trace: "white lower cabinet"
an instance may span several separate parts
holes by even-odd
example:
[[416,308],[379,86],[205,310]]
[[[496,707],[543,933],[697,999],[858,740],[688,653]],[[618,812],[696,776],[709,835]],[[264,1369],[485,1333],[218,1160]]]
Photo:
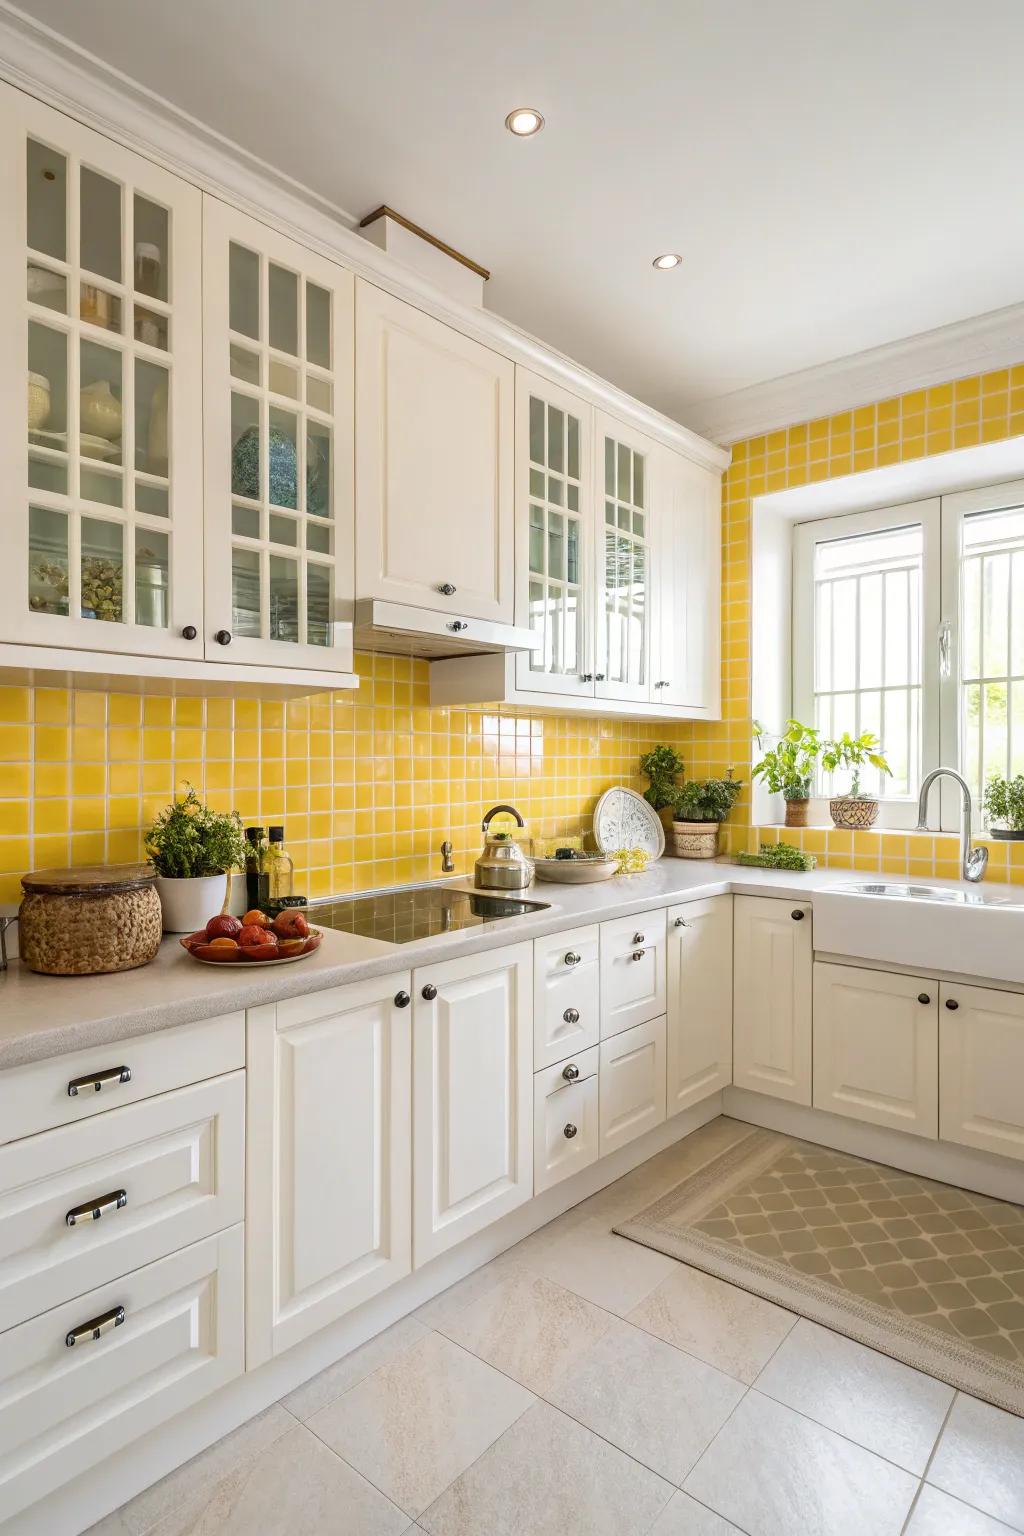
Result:
[[665,1017],[661,1016],[603,1041],[600,1047],[599,1123],[600,1127],[599,1149],[601,1157],[615,1151],[662,1123],[666,1119]]
[[599,929],[595,925],[559,932],[534,942],[534,1071],[562,1061],[572,1052],[579,1052],[598,1043],[599,1037]]
[[819,962],[814,965],[813,1011],[814,1107],[861,1121],[886,1126],[933,1139],[938,1135],[938,983],[932,979]]
[[248,1023],[247,1235],[247,1366],[251,1368],[309,1336],[410,1272],[411,1098],[411,1036],[410,977],[407,971],[250,1009]]
[[940,1091],[939,1132],[941,1139],[1020,1160],[1024,1155],[1024,995],[969,985],[943,983],[940,988],[939,1033],[939,1071]]
[[732,1040],[733,896],[722,895],[669,908],[667,916],[667,1001],[666,1040],[667,1114],[671,1117],[732,1083]]
[[530,1199],[533,1191],[532,943],[523,943],[498,950],[454,959],[416,970],[413,979],[413,1263],[417,1268]]
[[599,1155],[599,1049],[595,1046],[565,1061],[546,1068],[534,1075],[534,1192],[538,1194],[593,1163]]
[[604,922],[600,926],[600,975],[601,1017],[600,1034],[602,1041],[633,1026],[664,1014],[666,1003],[666,965],[665,961],[666,911],[662,909]]
[[131,1454],[128,1443],[186,1410],[243,1371],[243,1233],[238,1225],[50,1310],[0,1336],[0,1524],[56,1487],[81,1475],[108,1456]]
[[737,895],[734,899],[734,986],[733,1079],[736,1086],[804,1105],[812,1102],[812,927],[810,903],[778,898]]

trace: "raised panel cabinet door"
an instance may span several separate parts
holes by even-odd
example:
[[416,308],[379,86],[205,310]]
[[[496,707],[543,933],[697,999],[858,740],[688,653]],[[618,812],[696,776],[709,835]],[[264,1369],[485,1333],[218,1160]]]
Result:
[[353,573],[353,414],[354,278],[350,272],[208,195],[203,200],[203,314],[206,522],[205,660],[344,672],[352,665]]
[[663,1122],[666,1117],[665,1020],[664,1016],[644,1023],[600,1044],[599,1094],[600,1155],[605,1156],[636,1139]]
[[382,598],[452,614],[508,622],[513,621],[514,365],[499,354],[361,279],[356,298],[356,551],[358,596]]
[[5,597],[0,609],[0,639],[147,657],[202,659],[203,594],[200,562],[203,532],[202,408],[201,195],[196,188],[18,90],[0,85],[0,199],[4,212],[0,227],[0,464],[3,474],[0,538],[5,564]]
[[662,508],[657,451],[653,441],[614,418],[596,412],[594,464],[596,505],[595,568],[596,606],[595,697],[648,703],[652,684],[651,658],[654,573],[654,528]]
[[605,1039],[637,1024],[664,1014],[666,1003],[666,911],[661,909],[600,924],[601,1038]]
[[933,1139],[938,1136],[938,983],[933,979],[818,962],[814,964],[813,1009],[814,1107],[869,1123],[883,1125]]
[[406,1275],[411,1271],[411,1040],[410,975],[406,972],[340,987],[248,1011],[247,1239],[247,1364],[249,1368],[284,1351]]
[[599,928],[592,926],[564,931],[534,941],[534,1070],[538,1071],[561,1061],[571,1052],[579,1052],[598,1043],[600,983],[599,968]]
[[599,1050],[596,1046],[536,1073],[534,1079],[534,1192],[538,1194],[593,1163],[598,1157],[599,1131]]
[[740,1087],[808,1106],[812,1100],[812,920],[810,903],[771,897],[735,896],[734,901],[734,999],[733,1082]]
[[414,1039],[413,1056],[413,1231],[414,1267],[419,1267],[530,1199],[533,1187],[532,980],[532,944],[525,943],[417,969],[413,978]]
[[666,707],[677,707],[689,717],[716,718],[720,715],[721,679],[720,597],[721,591],[721,476],[663,448],[658,455],[660,514],[655,528],[656,568],[654,591],[656,607],[651,675],[651,702]]
[[668,981],[666,1031],[667,1112],[671,1117],[732,1083],[733,897],[726,894],[669,908],[667,915],[667,967]]
[[1024,1159],[1024,996],[981,987],[942,983],[940,990],[939,1026],[940,1139],[1018,1159]]

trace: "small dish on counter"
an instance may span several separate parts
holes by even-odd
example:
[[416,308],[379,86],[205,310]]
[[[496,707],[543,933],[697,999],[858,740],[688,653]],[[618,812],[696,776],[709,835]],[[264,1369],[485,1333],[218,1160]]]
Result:
[[574,851],[572,857],[546,857],[534,859],[535,874],[538,879],[547,881],[574,884],[592,883],[608,879],[617,872],[617,862],[601,853],[582,853]]
[[206,964],[248,964],[275,965],[298,960],[315,951],[322,941],[323,931],[311,927],[300,908],[282,910],[272,921],[261,911],[252,909],[241,919],[223,911],[210,919],[203,930],[179,938],[179,943],[193,959]]
[[[268,966],[292,963],[304,958],[319,947],[323,937],[322,930],[312,929],[304,940],[288,941],[302,944],[298,951],[285,954],[280,952],[280,945],[276,954],[259,954],[236,945],[233,950],[226,947],[216,949],[208,942],[197,942],[194,935],[179,937],[179,944],[199,963],[212,965],[235,964],[241,963]],[[262,950],[268,946],[258,946]]]

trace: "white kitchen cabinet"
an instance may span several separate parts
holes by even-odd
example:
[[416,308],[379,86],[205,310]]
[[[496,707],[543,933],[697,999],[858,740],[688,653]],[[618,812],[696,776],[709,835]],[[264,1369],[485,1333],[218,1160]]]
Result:
[[1024,995],[975,986],[943,983],[939,990],[939,1074],[940,1090],[939,1135],[944,1140],[1018,1159],[1024,1159]]
[[538,1194],[594,1163],[599,1154],[599,1049],[596,1045],[534,1074],[534,1193]]
[[205,659],[340,672],[351,670],[353,602],[353,274],[209,196],[204,201],[203,328],[205,401],[206,612]]
[[247,1363],[249,1368],[285,1350],[389,1286],[411,1271],[411,1037],[410,976],[406,971],[248,1010],[247,1242]]
[[634,916],[607,921],[600,925],[601,1039],[605,1039],[635,1025],[664,1014],[666,1005],[666,911],[662,909]]
[[812,1104],[812,927],[810,903],[787,899],[738,895],[734,899],[734,994],[733,1081],[736,1086],[805,1105]]
[[674,1115],[732,1083],[733,896],[722,895],[669,908],[667,915],[667,988],[666,1053],[667,1115]]
[[600,986],[599,963],[599,929],[595,924],[554,934],[534,942],[534,1070],[538,1071],[598,1043]]
[[533,1187],[532,944],[522,943],[417,969],[413,978],[413,1252],[417,1268],[530,1199]]
[[0,87],[0,203],[0,290],[5,295],[0,330],[0,459],[5,468],[0,534],[5,560],[6,594],[0,609],[0,640],[152,658],[203,659],[203,593],[196,575],[202,547],[202,196],[196,188],[7,84]]
[[678,708],[688,718],[717,718],[720,713],[721,681],[721,483],[719,475],[662,447],[655,457],[658,493],[653,590],[655,612],[651,698],[658,706]]
[[813,1103],[815,1108],[934,1139],[938,1134],[938,983],[933,979],[818,962],[813,966]]
[[666,1119],[665,1016],[637,1025],[600,1044],[599,1097],[600,1155],[605,1156],[619,1149],[662,1123]]
[[378,598],[472,618],[512,622],[514,611],[513,521],[514,517],[514,366],[508,359],[363,280],[358,281],[356,307],[356,566],[358,598]]

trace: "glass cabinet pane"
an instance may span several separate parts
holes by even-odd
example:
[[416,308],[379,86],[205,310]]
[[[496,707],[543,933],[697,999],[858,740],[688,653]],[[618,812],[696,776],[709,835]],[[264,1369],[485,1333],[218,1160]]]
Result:
[[29,559],[28,586],[30,611],[65,616],[69,615],[68,515],[49,508],[34,506],[29,510]]
[[229,252],[229,321],[230,329],[259,341],[260,335],[260,260],[257,254],[231,241]]
[[169,621],[169,540],[167,534],[144,528],[135,528],[135,622],[153,628],[167,628]]
[[80,382],[79,405],[80,445],[82,455],[114,463],[121,462],[122,403],[123,385],[122,371],[123,355],[120,351],[83,339],[80,350]]
[[134,197],[134,223],[133,280],[135,292],[163,302],[168,300],[170,258],[169,217],[168,210],[136,193]]
[[26,168],[27,174],[27,240],[30,249],[61,261],[67,260],[67,161],[64,155],[29,138],[27,146]]
[[169,376],[167,370],[142,359],[135,359],[135,468],[152,476],[167,477],[169,470],[168,414],[169,410]]
[[297,356],[299,351],[298,342],[298,282],[295,274],[271,263],[269,269],[269,339],[271,348]]
[[121,524],[83,516],[81,523],[81,617],[104,622],[122,622],[124,617],[123,604],[123,528]]
[[122,188],[120,184],[83,165],[80,178],[80,266],[87,271],[117,283],[122,282]]
[[332,515],[332,433],[331,428],[310,420],[307,425],[306,488],[306,511],[316,516],[328,518]]
[[235,546],[232,552],[232,630],[239,637],[259,638],[261,631],[261,593],[260,556],[257,552]]
[[604,448],[606,498],[605,507],[605,548],[603,614],[604,667],[608,681],[643,689],[647,681],[648,601],[648,569],[649,553],[646,540],[645,479],[645,454],[606,436]]
[[260,499],[261,471],[259,404],[253,397],[232,392],[231,398],[231,463],[232,469],[231,486],[233,494],[256,500]]
[[271,639],[296,642],[299,638],[298,591],[298,563],[294,560],[271,554],[269,561],[269,631]]
[[332,330],[331,323],[332,301],[330,292],[307,280],[306,287],[306,360],[315,366],[328,370],[332,368]]
[[331,644],[331,568],[310,562],[307,566],[307,643],[325,646]]
[[270,504],[295,510],[298,505],[298,478],[296,419],[291,413],[272,407],[269,414],[269,498]]
[[531,576],[529,602],[529,624],[542,638],[542,647],[531,654],[530,670],[550,674],[575,674],[580,664],[580,633],[582,594],[580,590],[582,530],[580,518],[580,419],[538,397],[531,397],[529,417],[530,490],[528,560]]

